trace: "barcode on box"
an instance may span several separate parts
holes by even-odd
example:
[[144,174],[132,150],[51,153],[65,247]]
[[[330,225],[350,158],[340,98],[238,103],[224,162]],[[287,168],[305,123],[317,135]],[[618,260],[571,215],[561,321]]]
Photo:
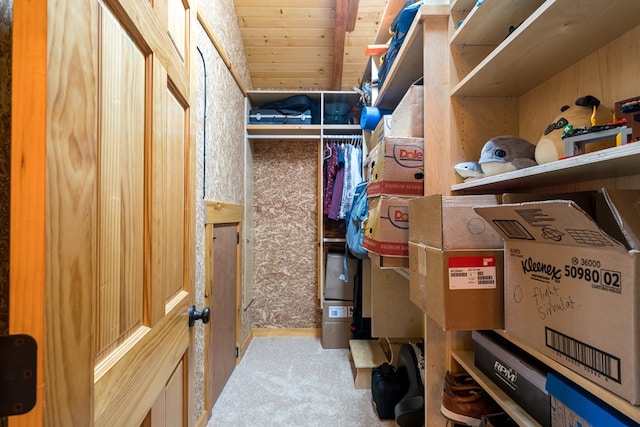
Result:
[[558,352],[576,362],[618,383],[621,383],[621,373],[620,358],[614,356],[561,333],[545,326],[546,346]]
[[351,306],[330,306],[329,308],[328,317],[331,318],[343,318],[352,317],[352,313],[353,307]]
[[493,221],[507,237],[511,239],[528,240],[536,240],[518,221],[514,220],[493,220]]

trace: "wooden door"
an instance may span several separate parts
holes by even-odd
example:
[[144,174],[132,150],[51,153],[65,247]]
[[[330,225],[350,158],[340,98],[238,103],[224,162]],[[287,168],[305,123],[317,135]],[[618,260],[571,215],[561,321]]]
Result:
[[192,339],[186,312],[192,301],[194,248],[193,203],[193,161],[190,107],[190,30],[191,12],[188,0],[22,0],[14,3],[14,81],[12,89],[12,170],[11,245],[11,294],[10,321],[13,333],[32,333],[39,341],[39,396],[36,408],[28,414],[10,418],[11,426],[88,426],[193,425],[193,403],[189,395],[193,378]]
[[208,352],[210,370],[208,377],[209,382],[208,387],[210,395],[209,403],[211,407],[215,403],[234,368],[236,363],[236,335],[236,311],[237,303],[236,299],[238,278],[238,252],[239,238],[237,224],[216,224],[213,228],[213,263],[212,267],[213,275],[211,294],[211,315],[210,342]]

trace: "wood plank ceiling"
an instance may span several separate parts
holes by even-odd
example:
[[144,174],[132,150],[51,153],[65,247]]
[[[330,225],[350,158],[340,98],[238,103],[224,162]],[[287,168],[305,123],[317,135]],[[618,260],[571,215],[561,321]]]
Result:
[[360,85],[368,58],[365,54],[366,46],[374,43],[389,0],[234,0],[237,17],[244,44],[254,89],[303,90],[349,90]]

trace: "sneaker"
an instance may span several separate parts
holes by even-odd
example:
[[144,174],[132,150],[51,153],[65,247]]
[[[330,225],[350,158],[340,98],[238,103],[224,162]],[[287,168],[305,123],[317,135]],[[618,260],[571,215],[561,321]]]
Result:
[[463,373],[453,374],[448,370],[445,375],[445,382],[449,384],[452,387],[471,386],[480,387],[473,377],[467,373]]
[[450,420],[470,426],[476,427],[480,426],[482,416],[498,412],[494,403],[482,388],[475,386],[451,386],[449,382],[445,381],[442,398],[441,413]]

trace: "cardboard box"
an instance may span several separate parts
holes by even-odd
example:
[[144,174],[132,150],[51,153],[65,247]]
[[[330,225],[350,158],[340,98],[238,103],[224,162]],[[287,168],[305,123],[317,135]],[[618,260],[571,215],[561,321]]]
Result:
[[472,331],[472,337],[474,344],[474,359],[475,365],[537,421],[543,426],[547,427],[551,426],[550,398],[546,388],[546,383],[548,368],[520,349],[495,333],[489,332]]
[[351,327],[353,316],[353,301],[324,300],[323,305],[322,338],[321,342],[324,349],[349,348],[349,341],[351,338]]
[[426,291],[426,313],[445,330],[504,329],[503,265],[503,250],[457,250],[445,251],[425,246],[423,248],[424,258]]
[[400,197],[384,196],[385,195],[369,199],[369,214],[363,225],[364,229],[363,247],[370,251],[380,255],[399,257],[408,257],[408,238],[409,226],[408,205],[409,199]]
[[420,196],[424,195],[424,140],[420,138],[410,138],[384,137],[369,154],[368,159],[369,170],[368,177],[369,182],[367,193],[369,197],[381,195]]
[[414,198],[409,201],[409,216],[414,219],[410,224],[409,235],[409,241],[422,243],[433,248],[441,248],[445,250],[462,249],[503,249],[503,238],[473,210],[474,207],[485,206],[494,206],[500,203],[500,196],[490,195],[446,196],[439,194],[433,194],[428,196]]
[[380,141],[386,137],[390,137],[394,136],[393,132],[392,123],[392,116],[389,114],[383,115],[380,121],[371,135],[368,141],[368,147],[370,150],[377,146]]
[[[601,203],[597,204],[597,219],[593,219],[571,201],[554,200],[494,206],[476,209],[505,239],[505,326],[511,335],[563,365],[636,405],[640,403],[640,293],[638,272],[640,268],[640,217],[637,210],[640,203],[640,190],[603,190]],[[611,235],[621,236],[622,241],[614,240]]]
[[409,296],[409,300],[425,312],[427,311],[427,305],[426,262],[426,249],[424,244],[409,241],[409,277],[410,281]]
[[599,426],[616,427],[624,427],[638,425],[637,421],[633,421],[590,393],[560,375],[550,372],[547,377],[546,388],[550,394],[551,408],[551,427],[595,427]]
[[413,84],[407,91],[395,109],[392,114],[393,128],[394,136],[407,137],[424,137],[424,85]]
[[411,221],[409,234],[410,300],[422,309],[445,330],[497,329],[504,327],[503,292],[503,267],[502,238],[480,217],[473,210],[473,206],[493,206],[500,201],[496,196],[445,196],[434,194],[429,196],[410,199],[409,204],[409,216],[416,219]]
[[330,253],[326,255],[324,297],[328,300],[353,300],[354,294],[354,278],[357,272],[357,259],[353,258],[349,258],[348,265],[348,277],[345,276],[344,265],[345,253]]

